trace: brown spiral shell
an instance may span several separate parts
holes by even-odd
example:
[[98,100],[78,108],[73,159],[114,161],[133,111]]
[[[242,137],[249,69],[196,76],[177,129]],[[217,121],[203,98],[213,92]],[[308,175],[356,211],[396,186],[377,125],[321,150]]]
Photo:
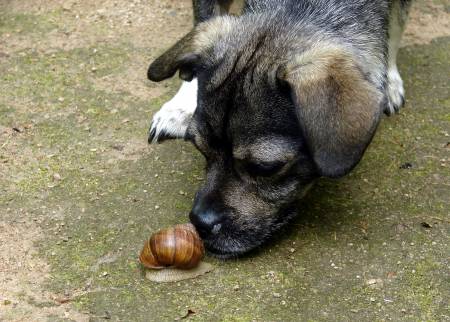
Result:
[[160,269],[166,267],[174,267],[184,269],[189,269],[197,266],[204,255],[204,247],[199,235],[192,224],[183,224],[161,230],[152,235],[143,248],[139,257],[140,262],[147,268],[156,269]]

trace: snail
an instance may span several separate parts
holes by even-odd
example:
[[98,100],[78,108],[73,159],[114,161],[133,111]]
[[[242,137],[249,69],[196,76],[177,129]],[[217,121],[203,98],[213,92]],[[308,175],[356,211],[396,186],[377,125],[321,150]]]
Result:
[[204,255],[204,246],[197,232],[192,224],[184,224],[161,230],[151,236],[144,246],[139,257],[140,261],[145,267],[153,269],[160,269],[166,267],[174,267],[184,269],[189,269],[197,266]]
[[147,278],[153,281],[160,282],[169,282],[182,280],[196,277],[212,270],[212,265],[201,262],[205,252],[203,244],[197,232],[192,224],[184,224],[161,230],[152,235],[145,244],[140,254],[139,259],[143,266],[149,269],[146,274]]

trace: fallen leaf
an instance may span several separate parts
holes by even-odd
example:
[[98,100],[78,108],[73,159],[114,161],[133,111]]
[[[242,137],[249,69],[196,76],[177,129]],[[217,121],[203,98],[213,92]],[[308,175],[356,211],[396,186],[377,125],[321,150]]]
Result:
[[396,276],[396,272],[388,272],[387,275],[388,278],[395,278]]
[[65,297],[63,298],[56,298],[55,301],[60,304],[64,304],[70,302],[71,300],[71,298]]
[[421,226],[428,229],[432,228],[432,225],[428,224],[430,223],[425,222],[421,222]]

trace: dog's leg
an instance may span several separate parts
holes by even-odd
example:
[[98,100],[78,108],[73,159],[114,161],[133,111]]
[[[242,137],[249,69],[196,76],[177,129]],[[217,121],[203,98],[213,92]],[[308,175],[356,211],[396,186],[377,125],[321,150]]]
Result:
[[393,3],[393,6],[391,12],[389,27],[388,59],[387,84],[387,94],[388,102],[384,112],[388,115],[398,112],[405,102],[405,93],[403,85],[403,81],[399,73],[397,66],[397,55],[402,35],[407,19],[410,6],[412,1],[410,0],[398,0]]
[[[154,116],[150,128],[148,141],[151,143],[161,142],[168,139],[175,139],[184,137],[187,127],[197,106],[197,89],[198,91],[197,79],[194,79],[190,82],[183,82],[178,92],[171,100],[164,104],[158,112]],[[215,16],[227,13],[234,1],[232,0],[193,0],[194,16],[195,24],[209,19]]]
[[183,82],[178,92],[171,100],[164,104],[160,110],[154,115],[150,128],[148,141],[151,143],[161,142],[168,139],[184,138],[185,133],[188,125],[197,106],[197,92],[198,88],[197,83],[197,79],[194,79],[190,82]]

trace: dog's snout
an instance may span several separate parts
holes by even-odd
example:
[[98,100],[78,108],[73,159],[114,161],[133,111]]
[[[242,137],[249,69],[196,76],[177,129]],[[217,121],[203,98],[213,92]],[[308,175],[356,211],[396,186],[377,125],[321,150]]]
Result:
[[216,234],[220,231],[225,220],[225,217],[223,213],[217,210],[211,205],[202,201],[197,201],[194,206],[190,214],[190,219],[191,223],[195,226],[199,233],[203,238],[207,237],[212,234]]
[[210,234],[217,234],[222,227],[223,220],[221,215],[213,211],[209,211],[197,213],[193,211],[190,214],[190,219],[202,237],[205,237]]

